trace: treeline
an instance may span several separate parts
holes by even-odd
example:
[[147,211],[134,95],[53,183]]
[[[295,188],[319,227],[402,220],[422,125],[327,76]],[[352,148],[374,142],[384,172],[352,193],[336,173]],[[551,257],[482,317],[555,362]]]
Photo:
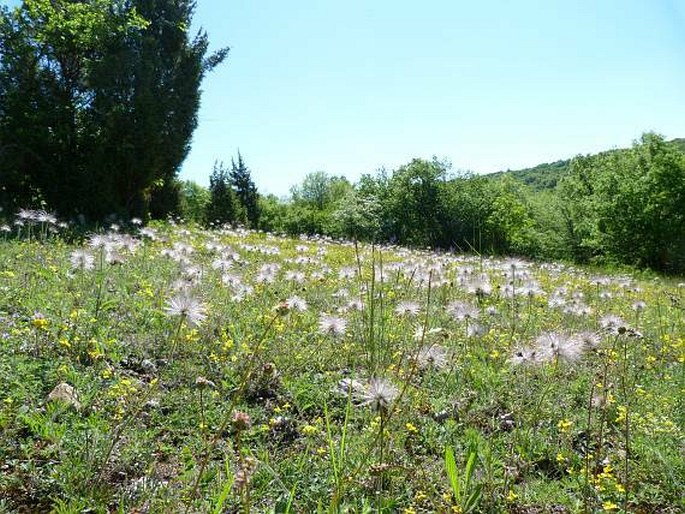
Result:
[[[448,164],[439,160],[416,159],[394,171],[365,175],[356,183],[320,171],[309,174],[302,183],[292,188],[289,198],[280,200],[274,196],[258,196],[241,155],[228,172],[220,164],[215,167],[209,191],[189,181],[180,185],[176,213],[190,220],[205,224],[232,223],[284,234],[319,234],[349,239],[492,254],[513,254],[541,259],[565,259],[583,263],[600,262],[620,263],[677,273],[685,270],[685,155],[679,146],[653,134],[645,134],[632,148],[576,157],[568,162],[553,184],[544,187],[546,170],[526,175],[533,184],[529,186],[510,173],[480,176],[467,173],[452,174]],[[241,177],[251,193],[246,196],[236,177]]]

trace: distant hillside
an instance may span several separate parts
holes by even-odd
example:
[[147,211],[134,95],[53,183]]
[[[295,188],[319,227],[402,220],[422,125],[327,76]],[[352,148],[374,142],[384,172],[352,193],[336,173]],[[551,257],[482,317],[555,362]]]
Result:
[[[554,189],[561,178],[568,172],[571,161],[570,159],[556,161],[552,163],[543,163],[530,168],[502,171],[486,175],[489,177],[496,178],[508,175],[525,184],[535,191],[540,191]],[[685,152],[685,138],[676,138],[669,142],[676,146],[680,151]]]
[[671,141],[671,143],[675,145],[683,152],[685,152],[685,138],[676,138]]
[[538,191],[546,190],[555,188],[558,182],[568,171],[571,159],[557,161],[552,163],[543,163],[531,168],[527,168],[518,170],[509,170],[490,174],[489,176],[495,178],[509,175],[532,188],[533,190]]

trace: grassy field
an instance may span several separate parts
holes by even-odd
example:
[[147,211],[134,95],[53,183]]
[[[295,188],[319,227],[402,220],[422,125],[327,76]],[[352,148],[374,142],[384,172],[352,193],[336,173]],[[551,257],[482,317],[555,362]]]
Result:
[[35,233],[0,242],[0,512],[108,513],[336,512],[507,512],[520,513],[607,512],[682,513],[685,484],[685,283],[652,276],[634,277],[592,272],[569,266],[365,246],[310,239],[291,240],[254,232],[214,231],[160,224],[126,235],[115,232],[93,236],[75,246],[34,226]]

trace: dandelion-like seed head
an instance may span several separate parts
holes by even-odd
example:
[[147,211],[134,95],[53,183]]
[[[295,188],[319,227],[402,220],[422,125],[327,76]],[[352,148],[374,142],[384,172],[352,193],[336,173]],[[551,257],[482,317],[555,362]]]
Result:
[[419,314],[421,309],[420,305],[416,302],[412,301],[400,301],[394,311],[397,315],[404,316],[415,316]]
[[360,405],[365,406],[371,406],[374,410],[381,411],[386,411],[391,404],[398,396],[398,389],[390,382],[381,378],[372,378],[369,382],[364,393],[362,395],[362,401]]
[[448,352],[444,347],[437,345],[428,345],[421,348],[416,355],[416,363],[419,369],[424,370],[431,368],[438,369],[438,370],[443,369],[448,366]]
[[471,320],[476,319],[480,316],[480,312],[478,308],[471,304],[464,302],[459,301],[455,301],[450,303],[447,307],[447,311],[455,320],[460,321]]
[[535,342],[537,353],[542,361],[549,361],[557,359],[569,363],[577,361],[582,356],[584,349],[584,342],[578,338],[565,333],[555,332],[547,332],[539,335]]
[[72,269],[80,269],[85,271],[94,269],[94,256],[86,250],[82,249],[78,249],[73,251],[70,255],[70,261]]
[[306,301],[302,298],[298,296],[294,295],[287,299],[285,302],[289,307],[290,309],[295,310],[300,312],[304,312],[308,310],[308,305]]
[[535,348],[521,348],[516,350],[510,358],[509,361],[512,365],[520,366],[518,365],[529,365],[539,363],[540,361],[539,357]]
[[478,296],[488,296],[492,294],[492,286],[486,274],[481,276],[473,278],[465,282],[464,286],[470,294],[474,294]]
[[325,335],[336,337],[341,337],[345,335],[347,324],[347,320],[338,316],[326,314],[321,314],[319,321],[319,332]]
[[625,333],[628,328],[627,323],[623,319],[616,315],[612,314],[604,315],[600,320],[600,325],[607,333],[615,335],[621,334]]
[[170,315],[183,317],[190,325],[199,326],[206,318],[206,308],[200,300],[192,296],[187,291],[183,291],[170,299],[165,310]]
[[642,301],[637,301],[632,304],[632,309],[638,312],[643,311],[647,306],[646,302]]

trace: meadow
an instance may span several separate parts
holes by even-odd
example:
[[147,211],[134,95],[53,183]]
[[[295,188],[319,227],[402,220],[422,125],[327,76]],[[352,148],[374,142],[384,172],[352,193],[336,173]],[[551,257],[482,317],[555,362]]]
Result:
[[119,228],[77,239],[48,219],[26,214],[24,222],[0,232],[0,317],[0,512],[110,513],[227,512],[429,513],[506,512],[525,514],[592,512],[682,513],[685,484],[685,283],[653,274],[587,269],[568,265],[357,244],[313,237],[287,238],[249,230],[209,230],[171,223]]

